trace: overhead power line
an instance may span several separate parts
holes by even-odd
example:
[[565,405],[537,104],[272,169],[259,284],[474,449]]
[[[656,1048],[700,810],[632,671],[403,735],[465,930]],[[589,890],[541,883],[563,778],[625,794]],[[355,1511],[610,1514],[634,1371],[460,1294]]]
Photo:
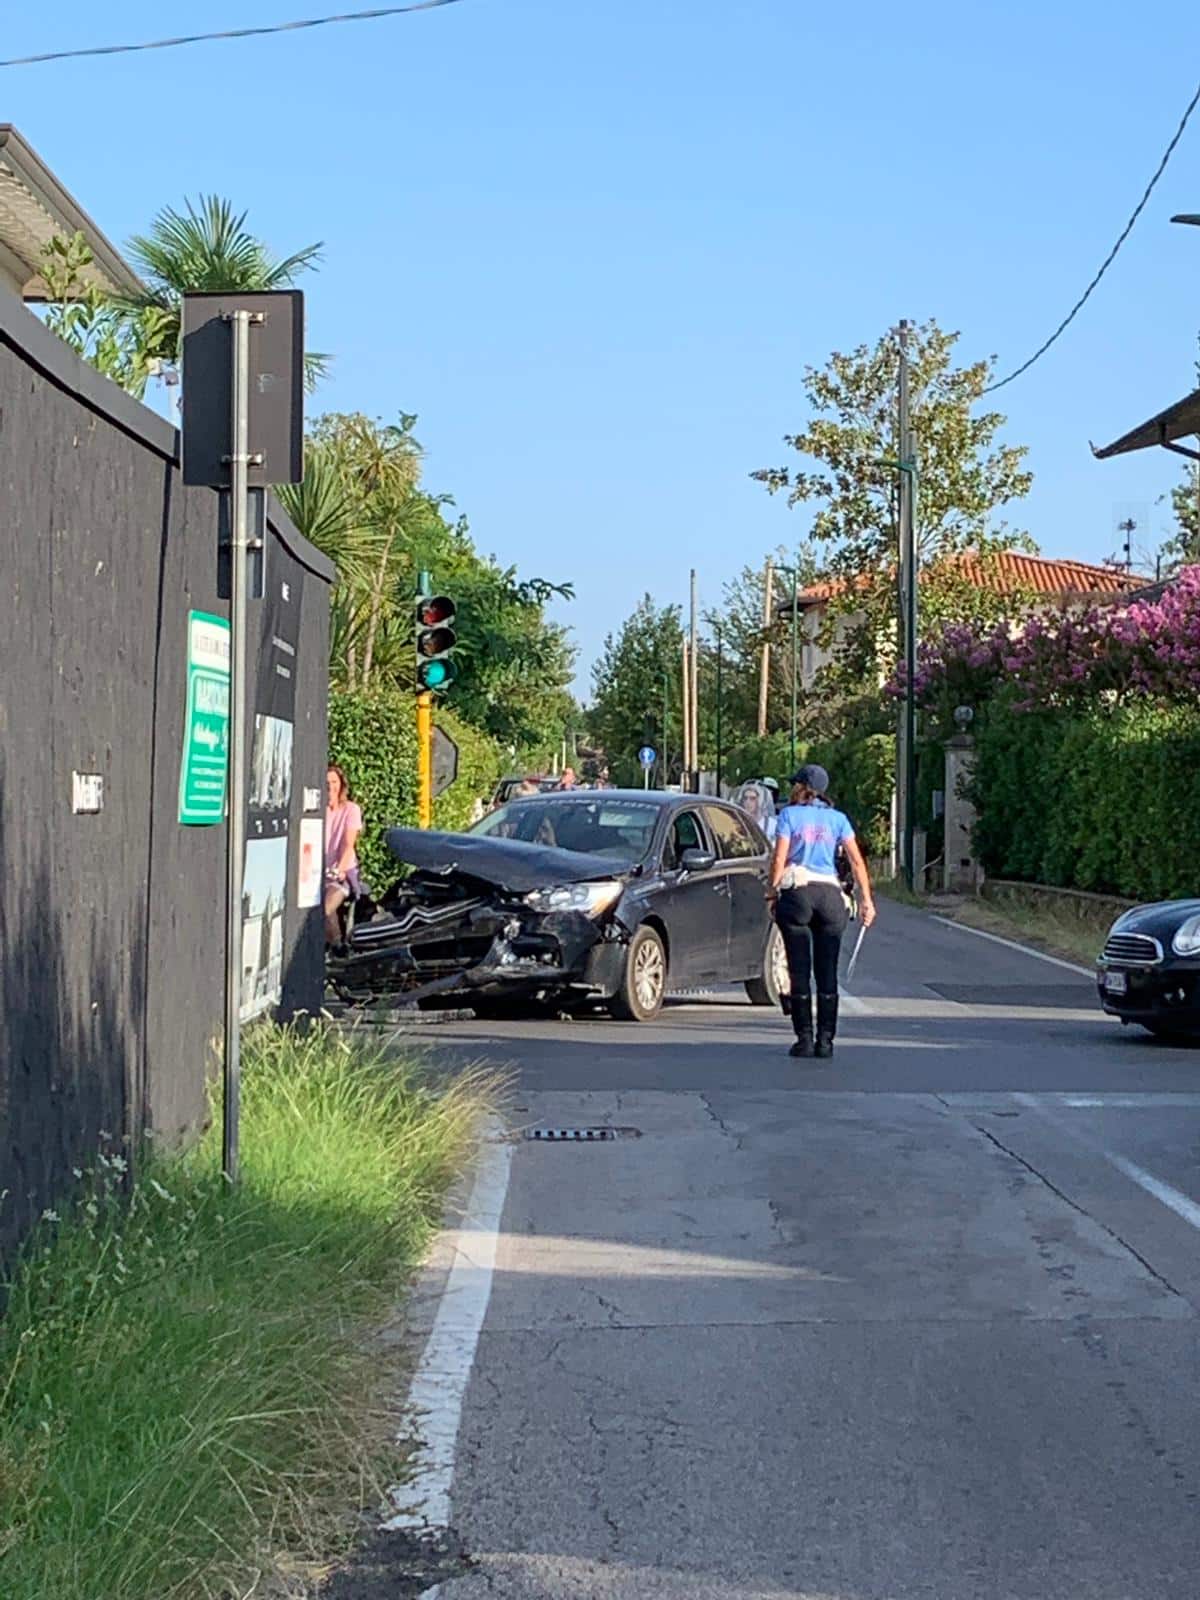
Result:
[[1066,330],[1089,299],[1112,264],[1134,227],[1164,172],[1188,125],[1189,120],[1200,102],[1199,84],[1185,111],[1179,124],[1142,196],[1106,258],[1081,296],[1051,335],[1024,363],[1004,378],[990,385],[981,392],[986,394],[1002,388],[1026,372],[1050,349]]
[[283,23],[196,34],[135,43],[70,49],[0,60],[0,68],[49,63],[69,60],[174,48],[202,43],[259,37],[309,29],[333,24],[379,20],[454,4],[459,0],[412,0],[412,3],[304,19]]

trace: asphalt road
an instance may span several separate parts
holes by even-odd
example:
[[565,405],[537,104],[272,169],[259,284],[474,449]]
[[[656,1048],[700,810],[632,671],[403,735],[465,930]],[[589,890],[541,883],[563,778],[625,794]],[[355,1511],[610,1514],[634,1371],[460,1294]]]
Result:
[[[672,1006],[655,1027],[590,1022],[448,1026],[437,1042],[453,1058],[504,1062],[517,1073],[512,1126],[621,1124],[641,1135],[587,1146],[525,1142],[515,1144],[488,1302],[459,1427],[449,1517],[469,1563],[431,1566],[437,1600],[955,1600],[1194,1600],[1200,1585],[1200,1052],[1165,1045],[1101,1017],[1088,979],[889,904],[865,947],[832,1064],[791,1061],[785,1021],[732,999]],[[403,1595],[400,1545],[336,1592],[347,1597]],[[431,1280],[416,1312],[418,1331],[436,1316],[438,1283]]]

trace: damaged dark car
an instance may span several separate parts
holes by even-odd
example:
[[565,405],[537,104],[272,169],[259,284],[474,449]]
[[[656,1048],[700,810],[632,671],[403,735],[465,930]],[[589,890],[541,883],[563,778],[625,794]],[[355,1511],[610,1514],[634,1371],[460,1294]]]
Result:
[[347,952],[330,962],[330,979],[337,992],[352,1002],[389,996],[422,1004],[468,1004],[481,1015],[505,1015],[544,1003],[564,1009],[600,1004],[621,1019],[647,1021],[658,1014],[669,992],[711,984],[742,983],[752,1003],[775,1006],[786,983],[786,958],[765,901],[769,845],[753,821],[736,807],[714,799],[658,792],[605,790],[557,792],[513,799],[461,834],[396,828],[386,836],[393,855],[410,870],[354,926]]

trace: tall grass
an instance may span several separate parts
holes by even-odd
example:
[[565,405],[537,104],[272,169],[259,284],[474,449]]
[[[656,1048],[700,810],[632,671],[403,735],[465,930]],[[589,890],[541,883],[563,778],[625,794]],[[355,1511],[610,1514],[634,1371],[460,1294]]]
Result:
[[314,1561],[351,1534],[354,1510],[377,1498],[382,1479],[396,1468],[376,1407],[385,1375],[369,1331],[383,1320],[428,1238],[448,1182],[466,1154],[491,1085],[475,1074],[435,1087],[419,1066],[319,1024],[306,1033],[264,1028],[248,1037],[244,1054],[241,1185],[232,1191],[221,1178],[215,1130],[188,1151],[148,1157],[129,1195],[120,1154],[101,1152],[75,1203],[46,1221],[12,1276],[0,1337],[0,1592],[6,1600],[216,1600],[255,1592],[280,1557]]

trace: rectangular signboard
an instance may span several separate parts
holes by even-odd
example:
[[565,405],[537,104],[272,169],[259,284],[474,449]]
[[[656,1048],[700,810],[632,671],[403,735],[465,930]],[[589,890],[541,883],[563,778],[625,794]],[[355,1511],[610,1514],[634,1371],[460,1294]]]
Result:
[[248,293],[187,293],[182,300],[182,466],[184,483],[223,488],[230,486],[232,350],[231,312],[247,309],[259,319],[250,328],[249,448],[255,459],[248,470],[250,487],[300,482],[303,476],[303,293],[295,289]]
[[193,610],[188,614],[186,711],[179,795],[179,823],[189,826],[218,825],[224,820],[228,756],[230,678],[229,622],[219,617]]

